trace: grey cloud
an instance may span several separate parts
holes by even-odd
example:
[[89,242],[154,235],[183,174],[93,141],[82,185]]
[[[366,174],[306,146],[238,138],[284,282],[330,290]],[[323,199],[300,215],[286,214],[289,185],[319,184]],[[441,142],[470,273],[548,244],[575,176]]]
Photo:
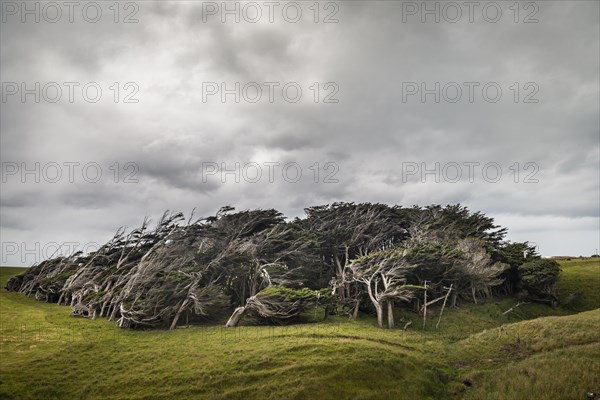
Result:
[[[540,2],[539,24],[514,23],[509,13],[497,24],[486,23],[479,16],[474,23],[420,23],[418,17],[402,24],[401,2],[340,2],[339,24],[313,24],[310,12],[301,23],[222,24],[216,19],[203,24],[200,2],[140,2],[139,24],[115,24],[108,19],[96,24],[23,24],[13,21],[2,25],[0,66],[3,81],[98,81],[106,91],[101,103],[21,103],[17,100],[0,104],[1,158],[3,162],[97,161],[109,175],[111,164],[133,162],[139,167],[139,184],[114,184],[110,182],[49,185],[11,181],[1,185],[2,240],[61,240],[74,236],[88,240],[107,240],[120,225],[137,226],[145,215],[158,217],[165,208],[187,212],[197,206],[197,215],[212,215],[221,205],[231,204],[239,208],[276,208],[291,217],[302,215],[304,206],[337,201],[375,201],[404,204],[461,203],[507,222],[512,240],[535,240],[548,255],[557,249],[566,253],[581,253],[595,240],[589,233],[599,216],[599,30],[597,2]],[[303,88],[303,100],[291,105],[279,98],[274,102],[202,102],[202,81],[220,82],[298,82]],[[494,185],[479,178],[473,183],[402,181],[402,163],[497,162],[503,167],[504,178]],[[296,162],[303,166],[303,179],[296,184],[283,181],[251,183],[201,179],[203,162],[247,163],[254,162]],[[421,102],[417,96],[404,103],[401,83],[498,82],[504,91],[502,101],[492,104],[484,101],[449,103]],[[138,104],[113,103],[108,87],[116,81],[139,83]],[[514,183],[509,167],[516,162],[539,164],[539,184]],[[314,103],[309,85],[334,81],[339,85],[338,104]],[[513,103],[512,83],[538,83],[538,104]],[[311,164],[337,163],[339,183],[313,182]],[[578,241],[562,247],[543,221],[554,221],[559,228],[572,229]]]

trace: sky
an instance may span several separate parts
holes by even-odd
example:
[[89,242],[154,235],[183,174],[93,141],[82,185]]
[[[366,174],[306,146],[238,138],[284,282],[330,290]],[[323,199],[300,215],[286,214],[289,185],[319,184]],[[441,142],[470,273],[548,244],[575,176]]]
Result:
[[31,265],[51,256],[76,250],[91,251],[112,237],[118,227],[136,228],[147,215],[156,222],[165,209],[208,217],[227,204],[239,210],[273,207],[291,218],[303,215],[305,207],[336,202],[378,202],[403,205],[460,204],[490,216],[508,231],[507,240],[533,242],[541,255],[592,255],[600,246],[600,55],[599,1],[448,2],[368,1],[251,2],[151,1],[123,2],[1,2],[0,32],[2,94],[0,116],[2,170],[0,224],[2,265]]

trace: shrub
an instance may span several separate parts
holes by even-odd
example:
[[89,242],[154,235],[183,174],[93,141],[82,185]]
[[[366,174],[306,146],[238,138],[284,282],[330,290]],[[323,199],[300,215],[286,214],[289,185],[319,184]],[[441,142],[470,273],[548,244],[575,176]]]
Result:
[[527,297],[532,301],[551,302],[553,307],[558,300],[554,291],[554,286],[558,279],[561,270],[558,263],[554,260],[548,259],[537,259],[528,262],[518,267],[519,280],[519,284],[522,289],[527,292]]

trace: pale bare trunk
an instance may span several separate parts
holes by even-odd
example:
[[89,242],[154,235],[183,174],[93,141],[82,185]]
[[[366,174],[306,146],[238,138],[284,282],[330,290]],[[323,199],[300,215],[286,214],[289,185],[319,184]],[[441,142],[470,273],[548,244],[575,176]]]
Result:
[[446,305],[447,300],[452,290],[453,284],[451,284],[445,297],[442,306],[439,316],[438,321],[436,325],[436,329],[438,328],[441,320],[444,309]]
[[395,328],[393,310],[393,300],[389,300],[387,301],[388,323],[388,329],[393,329]]
[[360,304],[360,300],[357,300],[353,313],[352,317],[355,321],[356,320],[358,315]]
[[237,308],[236,308],[227,322],[225,326],[228,327],[233,327],[237,326],[238,323],[245,313],[246,309],[245,307],[239,307]]
[[[343,275],[343,268],[337,254],[334,254],[334,259],[336,267],[336,272],[337,278],[341,278]],[[342,283],[342,286],[338,292],[338,296],[341,303],[345,302],[346,288],[346,284]]]
[[114,320],[116,316],[116,314],[119,309],[117,306],[117,303],[120,301],[118,300],[116,301],[111,314],[109,320]]
[[181,314],[184,310],[188,303],[188,301],[187,299],[183,301],[174,318],[171,324],[170,329],[171,330],[175,329],[176,326],[179,318]]
[[371,286],[371,280],[368,280],[365,282],[367,285],[368,294],[376,310],[377,316],[378,326],[383,329],[383,312],[381,304],[375,297],[373,293],[373,290]]
[[104,315],[104,312],[107,304],[108,302],[109,301],[104,301],[101,307],[100,316],[101,317],[105,316]]
[[377,315],[377,320],[378,326],[379,328],[383,328],[383,310],[380,304],[376,302],[375,307]]

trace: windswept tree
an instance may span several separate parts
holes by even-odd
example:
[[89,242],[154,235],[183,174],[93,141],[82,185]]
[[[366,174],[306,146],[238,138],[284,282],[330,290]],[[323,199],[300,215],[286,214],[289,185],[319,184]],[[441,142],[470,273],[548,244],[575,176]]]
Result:
[[[213,247],[214,243],[209,226],[200,220],[183,226],[172,222],[166,234],[147,251],[127,273],[118,275],[110,292],[108,304],[102,306],[101,315],[106,307],[109,319],[117,320],[121,327],[136,326],[166,326],[175,327],[182,312],[192,309],[198,311],[208,309],[207,304],[201,306],[200,301],[204,299],[210,302],[212,311],[218,309],[217,300],[224,300],[224,296],[220,295],[222,288],[210,288],[205,291],[203,287],[212,286],[211,266],[207,263],[203,263],[198,251],[199,248]],[[223,301],[222,306],[228,306],[228,302]],[[206,296],[209,291],[212,296]],[[182,220],[182,215],[178,222]]]
[[388,329],[394,328],[394,320],[393,313],[394,301],[407,301],[412,299],[414,295],[414,290],[421,287],[408,284],[408,277],[414,266],[405,259],[406,249],[394,248],[366,255],[352,261],[345,271],[345,280],[349,282],[357,282],[363,285],[376,311],[378,327],[383,327],[383,316],[384,304],[387,305]]
[[193,211],[186,223],[182,213],[165,212],[154,226],[147,217],[138,228],[128,231],[121,227],[111,239],[96,251],[55,257],[34,266],[8,282],[7,289],[22,292],[37,299],[72,306],[74,314],[93,318],[103,316],[123,327],[176,327],[185,322],[207,319],[218,320],[233,310],[227,325],[235,326],[245,314],[271,324],[289,322],[314,305],[324,306],[327,311],[349,306],[355,316],[362,304],[372,303],[381,326],[387,308],[388,327],[393,327],[393,304],[411,302],[417,311],[421,310],[419,293],[426,289],[430,305],[444,297],[449,284],[453,287],[452,305],[458,297],[469,301],[490,296],[505,279],[532,297],[548,299],[555,270],[526,263],[538,257],[529,245],[502,242],[506,230],[495,225],[492,219],[461,206],[435,206],[406,208],[370,203],[335,203],[305,209],[306,217],[287,222],[281,213],[274,209],[236,211],[232,206],[223,207],[214,215],[194,220]]
[[496,225],[493,219],[479,212],[472,213],[465,207],[458,204],[444,207],[433,205],[422,208],[414,207],[410,209],[411,220],[409,233],[412,241],[421,242],[435,242],[454,241],[466,238],[479,239],[485,246],[487,252],[500,247],[507,230]]
[[[150,254],[154,246],[176,229],[182,217],[182,213],[171,213],[166,211],[153,229],[148,229],[150,221],[146,218],[140,227],[125,235],[125,228],[120,228],[111,239],[97,250],[86,255],[79,252],[67,257],[59,257],[43,262],[27,271],[21,290],[28,294],[51,301],[74,306],[79,305],[78,309],[86,309],[90,317],[95,317],[97,313],[101,314],[112,306],[116,307],[122,286],[129,278],[131,271],[146,255]],[[114,314],[107,312],[109,316]]]
[[[272,293],[274,286],[283,290],[291,290],[311,287],[312,279],[321,267],[320,259],[311,251],[310,243],[304,241],[296,226],[282,223],[272,227],[236,245],[233,256],[238,258],[237,268],[239,272],[237,279],[243,290],[235,296],[239,299],[238,307],[234,311],[226,326],[235,326],[248,311],[261,309],[260,315],[265,316],[270,304],[275,304],[272,300],[273,296],[265,296],[265,293]],[[298,302],[291,302],[285,301],[274,307],[273,312],[281,316],[286,306],[293,306],[288,312],[292,315],[296,315],[292,310]],[[303,297],[297,301],[303,304]],[[268,292],[260,291],[266,288]]]
[[315,308],[319,305],[326,304],[330,299],[329,289],[312,290],[308,288],[294,289],[278,286],[271,286],[263,290],[256,295],[249,298],[244,308],[244,313],[234,312],[226,325],[228,327],[236,326],[242,316],[247,315],[270,324],[284,324],[292,321],[297,318],[303,313]]
[[554,309],[558,304],[558,297],[554,287],[560,274],[560,266],[555,260],[549,259],[536,259],[523,264],[518,269],[520,280],[519,286],[522,290],[521,296],[528,300],[550,304]]
[[351,284],[343,279],[345,269],[353,259],[370,254],[371,252],[384,250],[393,246],[405,239],[407,235],[408,221],[403,209],[399,206],[390,207],[384,204],[374,203],[335,203],[331,205],[310,207],[305,209],[306,218],[296,222],[304,225],[307,237],[317,248],[323,260],[331,269],[332,275],[335,279],[340,301],[345,303],[351,296]]
[[453,282],[459,293],[462,292],[461,288],[469,288],[474,302],[477,303],[477,296],[488,298],[492,296],[492,289],[502,284],[504,280],[501,274],[511,266],[500,262],[494,261],[490,253],[486,252],[484,243],[478,239],[468,238],[460,240],[457,244],[457,248],[462,252],[462,258],[458,265],[458,273]]
[[504,282],[502,286],[502,291],[504,295],[508,295],[519,289],[519,283],[520,279],[519,274],[519,267],[527,262],[541,258],[537,252],[535,246],[527,242],[503,242],[500,247],[499,247],[492,252],[492,257],[496,260],[508,265],[510,267],[504,271],[502,275]]
[[423,209],[415,208],[411,209],[411,225],[409,230],[410,236],[403,246],[408,249],[407,258],[417,266],[414,277],[420,286],[428,281],[428,291],[439,299],[443,298],[445,288],[452,284],[454,289],[452,295],[452,305],[455,305],[458,297],[469,298],[476,302],[478,296],[490,297],[492,289],[503,283],[504,279],[502,273],[508,269],[507,265],[498,261],[493,256],[507,230],[495,225],[493,219],[478,213],[470,213],[466,207],[455,205],[443,208],[439,206],[429,206]]

